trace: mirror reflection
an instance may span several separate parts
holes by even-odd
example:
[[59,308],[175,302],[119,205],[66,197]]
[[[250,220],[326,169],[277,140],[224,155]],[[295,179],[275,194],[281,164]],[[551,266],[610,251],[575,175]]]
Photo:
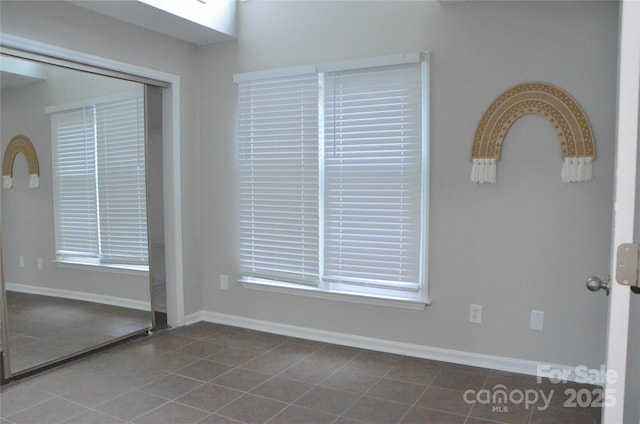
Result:
[[1,62],[0,146],[5,160],[9,144],[16,136],[25,137],[33,145],[39,166],[39,175],[34,183],[32,159],[22,151],[15,155],[10,172],[3,166],[3,187],[0,191],[3,265],[7,323],[1,323],[8,337],[2,351],[9,354],[10,369],[4,375],[14,375],[151,328],[152,314],[148,260],[145,160],[144,84],[3,56]]

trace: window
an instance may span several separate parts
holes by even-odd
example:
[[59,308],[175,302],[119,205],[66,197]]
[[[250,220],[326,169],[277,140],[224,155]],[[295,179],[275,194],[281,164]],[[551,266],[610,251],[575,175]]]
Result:
[[51,115],[53,151],[54,205],[55,211],[56,254],[58,261],[143,269],[148,266],[145,176],[144,117],[144,101],[141,95],[128,95],[98,99],[76,107],[52,107],[47,110]]
[[235,75],[239,88],[238,138],[239,142],[239,260],[241,281],[247,285],[298,289],[314,293],[335,294],[426,303],[427,175],[427,62],[421,53],[360,61]]

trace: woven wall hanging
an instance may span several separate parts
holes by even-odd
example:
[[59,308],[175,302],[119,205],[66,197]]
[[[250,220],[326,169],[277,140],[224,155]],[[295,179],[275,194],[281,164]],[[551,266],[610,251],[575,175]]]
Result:
[[34,147],[29,138],[23,135],[17,135],[12,138],[6,149],[3,162],[2,174],[3,186],[5,188],[12,188],[12,183],[13,167],[16,156],[20,153],[24,154],[28,166],[29,178],[29,188],[37,188],[39,185],[39,167],[37,155]]
[[554,127],[560,141],[563,163],[561,177],[563,182],[573,182],[590,181],[593,177],[592,161],[595,157],[595,148],[593,136],[588,120],[579,105],[567,92],[550,84],[539,82],[532,82],[518,85],[509,89],[499,96],[488,108],[478,125],[475,135],[471,153],[472,167],[471,179],[475,183],[497,183],[496,165],[500,158],[502,144],[509,129],[516,120],[525,115],[532,114],[542,116]]

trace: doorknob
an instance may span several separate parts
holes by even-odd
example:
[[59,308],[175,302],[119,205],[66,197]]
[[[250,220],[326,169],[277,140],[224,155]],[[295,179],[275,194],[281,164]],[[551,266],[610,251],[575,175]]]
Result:
[[610,276],[607,276],[604,281],[597,277],[593,276],[588,278],[586,282],[586,286],[590,291],[595,292],[601,289],[605,290],[607,296],[609,295],[611,283],[610,282]]

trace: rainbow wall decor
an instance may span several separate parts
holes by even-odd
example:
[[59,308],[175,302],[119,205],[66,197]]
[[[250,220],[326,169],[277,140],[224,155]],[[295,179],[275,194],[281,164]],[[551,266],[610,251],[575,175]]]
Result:
[[3,162],[2,174],[3,186],[5,188],[12,188],[12,183],[13,167],[16,156],[20,153],[24,154],[28,166],[29,178],[29,188],[37,188],[39,185],[39,167],[37,155],[34,147],[29,138],[23,135],[17,135],[12,138],[6,149]]
[[593,180],[592,161],[595,157],[595,148],[593,136],[588,120],[577,102],[565,91],[550,84],[539,82],[529,82],[512,87],[499,96],[488,108],[477,127],[471,152],[472,166],[471,180],[475,183],[497,183],[496,165],[500,158],[501,147],[505,137],[512,124],[523,115],[533,114],[542,116],[554,127],[560,141],[563,163],[561,174],[563,183]]

